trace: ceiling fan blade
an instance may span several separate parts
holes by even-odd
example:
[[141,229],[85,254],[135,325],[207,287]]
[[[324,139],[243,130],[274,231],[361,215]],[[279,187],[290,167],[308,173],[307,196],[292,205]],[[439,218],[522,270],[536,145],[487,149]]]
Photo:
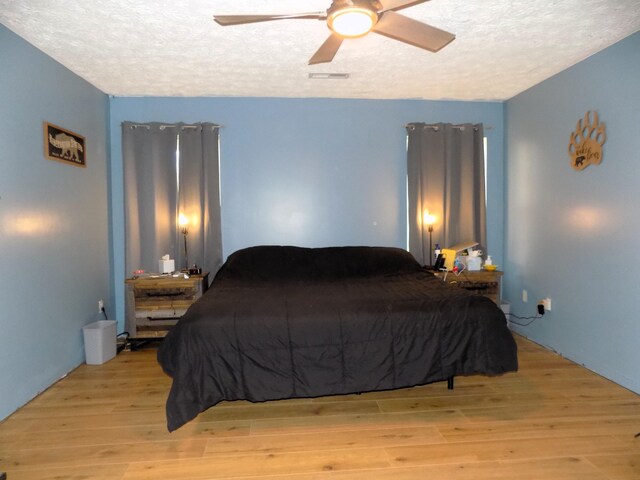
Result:
[[256,23],[276,20],[289,19],[326,19],[326,12],[312,12],[310,13],[274,15],[214,15],[214,19],[220,26],[227,26],[245,24]]
[[438,51],[455,39],[455,35],[445,31],[407,17],[392,11],[386,11],[372,30],[377,33],[408,44],[434,52]]
[[398,10],[406,8],[423,3],[430,0],[378,0],[382,6],[381,13],[390,10]]
[[343,39],[338,34],[332,33],[322,45],[311,58],[307,64],[312,65],[322,63],[327,63],[332,61],[342,43]]

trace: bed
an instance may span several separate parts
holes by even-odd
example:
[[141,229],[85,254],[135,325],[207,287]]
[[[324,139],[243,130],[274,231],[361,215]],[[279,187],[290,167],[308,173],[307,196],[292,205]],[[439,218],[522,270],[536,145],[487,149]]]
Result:
[[517,370],[517,348],[501,310],[489,299],[446,284],[418,264],[410,253],[400,249],[384,247],[345,247],[307,248],[284,246],[258,246],[240,250],[229,256],[208,290],[167,334],[158,351],[158,362],[173,381],[165,407],[169,432],[177,429],[207,409],[224,400],[248,400],[254,402],[289,398],[325,396],[402,388],[451,379],[455,376],[478,374],[495,375]]

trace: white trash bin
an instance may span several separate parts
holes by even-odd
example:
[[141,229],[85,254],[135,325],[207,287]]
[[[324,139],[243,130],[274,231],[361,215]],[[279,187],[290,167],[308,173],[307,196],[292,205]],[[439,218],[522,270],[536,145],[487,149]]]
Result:
[[83,327],[83,331],[85,348],[86,363],[90,365],[101,365],[116,356],[116,320],[100,320],[87,325]]

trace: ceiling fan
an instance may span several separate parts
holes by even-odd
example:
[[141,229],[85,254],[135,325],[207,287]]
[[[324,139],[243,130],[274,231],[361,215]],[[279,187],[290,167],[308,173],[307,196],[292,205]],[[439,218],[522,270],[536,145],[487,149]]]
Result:
[[397,13],[396,11],[425,2],[429,0],[334,0],[326,12],[274,15],[215,15],[214,20],[222,26],[227,26],[290,19],[310,19],[325,20],[332,33],[309,60],[309,65],[331,62],[336,54],[344,38],[354,38],[363,36],[371,31],[414,46],[435,52],[441,49],[455,39],[455,35]]

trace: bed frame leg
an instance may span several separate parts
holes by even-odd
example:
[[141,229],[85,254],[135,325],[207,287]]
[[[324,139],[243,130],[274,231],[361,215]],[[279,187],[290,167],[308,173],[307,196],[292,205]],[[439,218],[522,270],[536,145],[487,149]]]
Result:
[[453,390],[454,388],[454,376],[452,376],[447,379],[447,389],[449,390]]

